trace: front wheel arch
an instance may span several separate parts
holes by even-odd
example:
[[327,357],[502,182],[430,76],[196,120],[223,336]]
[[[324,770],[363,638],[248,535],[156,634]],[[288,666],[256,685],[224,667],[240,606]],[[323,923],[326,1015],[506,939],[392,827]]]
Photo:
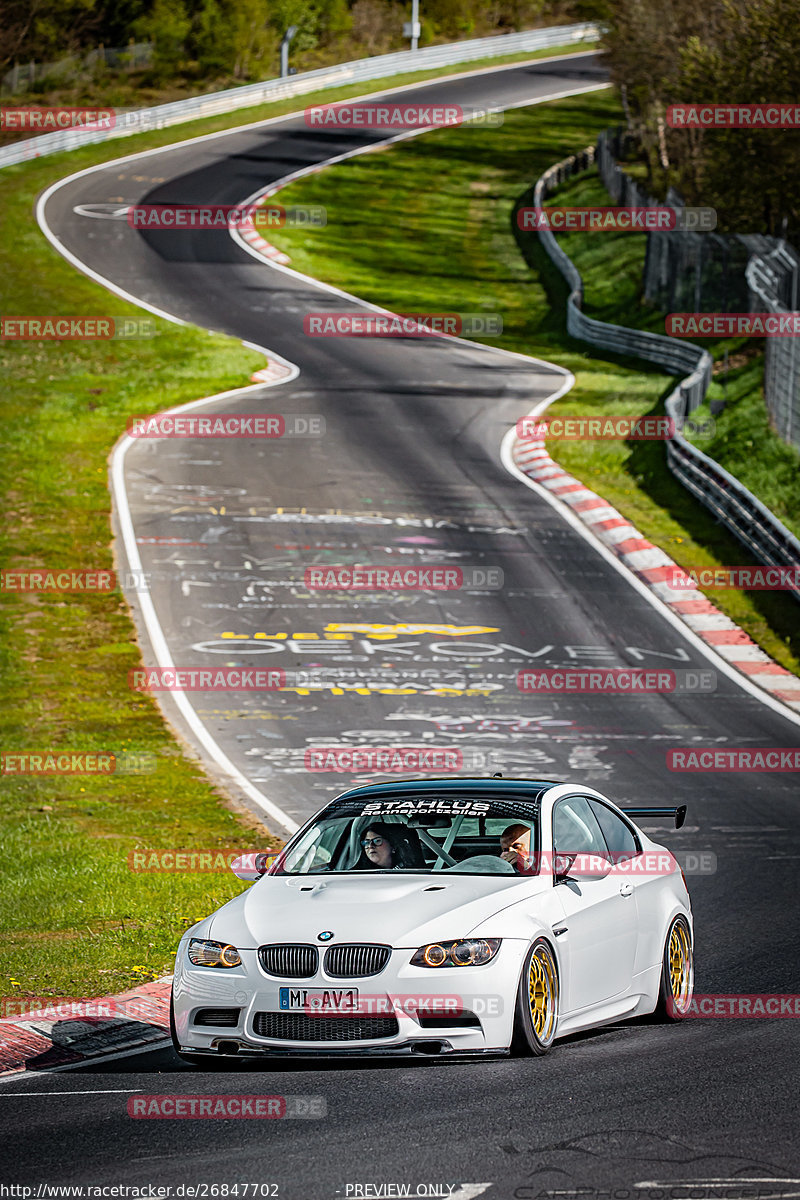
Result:
[[545,936],[538,936],[531,945],[526,955],[518,984],[515,1000],[514,1029],[511,1046],[512,1054],[541,1056],[549,1052],[557,1032],[560,996],[560,975],[557,955],[550,941]]

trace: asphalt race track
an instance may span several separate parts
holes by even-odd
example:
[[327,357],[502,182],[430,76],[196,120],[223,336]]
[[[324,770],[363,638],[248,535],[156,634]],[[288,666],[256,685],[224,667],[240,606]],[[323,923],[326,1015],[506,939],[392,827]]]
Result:
[[[159,626],[177,666],[279,666],[296,690],[198,695],[193,702],[204,741],[167,696],[164,712],[207,759],[213,744],[247,783],[232,788],[253,806],[298,823],[359,775],[306,772],[311,747],[413,744],[462,750],[465,774],[503,773],[587,781],[623,804],[690,804],[684,830],[657,830],[674,850],[714,852],[717,871],[689,878],[696,921],[697,993],[795,993],[800,943],[797,920],[798,792],[791,774],[673,774],[666,768],[665,752],[673,746],[797,746],[798,727],[738,685],[549,505],[507,473],[500,460],[500,440],[511,423],[563,385],[556,368],[447,339],[316,339],[303,335],[303,314],[324,309],[352,311],[355,303],[251,257],[225,233],[147,233],[75,212],[76,206],[169,202],[238,203],[291,172],[385,137],[387,132],[324,134],[295,116],[85,172],[54,191],[44,206],[45,221],[62,246],[95,273],[154,308],[264,347],[300,368],[295,379],[203,406],[202,412],[312,414],[324,420],[325,436],[290,439],[136,441],[124,456],[124,490]],[[411,1194],[531,1198],[588,1187],[618,1189],[693,1182],[690,1197],[723,1196],[731,1180],[750,1180],[750,1195],[798,1195],[798,1041],[793,1020],[717,1020],[663,1027],[641,1021],[566,1040],[543,1060],[283,1065],[262,1070],[200,1071],[180,1062],[168,1048],[76,1070],[2,1081],[0,1116],[16,1179],[57,1183],[168,1184],[277,1183],[280,1198],[359,1196],[355,1184],[409,1185]],[[655,666],[716,672],[716,691],[627,698],[605,694],[562,698],[521,694],[515,680],[522,666]],[[605,77],[594,55],[415,86],[402,99],[502,108],[592,85]],[[502,571],[503,588],[454,592],[345,595],[308,591],[303,572],[315,564],[360,562],[392,566],[442,563]],[[285,1094],[301,1116],[276,1122],[133,1121],[125,1109],[131,1094]],[[142,625],[146,662],[154,660]]]

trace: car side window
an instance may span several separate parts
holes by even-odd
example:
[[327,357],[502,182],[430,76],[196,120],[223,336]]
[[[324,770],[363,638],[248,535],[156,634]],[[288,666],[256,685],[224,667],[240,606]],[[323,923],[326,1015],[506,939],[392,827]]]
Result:
[[553,816],[553,831],[554,853],[566,854],[587,853],[607,856],[607,846],[600,825],[585,797],[569,797],[557,802]]
[[641,848],[636,837],[631,829],[609,807],[594,799],[589,799],[589,804],[600,826],[608,848],[612,853],[615,862],[620,861],[634,857],[641,852]]

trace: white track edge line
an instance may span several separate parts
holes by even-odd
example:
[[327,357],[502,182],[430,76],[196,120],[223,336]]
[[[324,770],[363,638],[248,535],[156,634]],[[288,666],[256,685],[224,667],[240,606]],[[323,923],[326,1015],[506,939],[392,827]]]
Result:
[[[226,774],[235,781],[263,812],[277,822],[289,833],[294,833],[300,826],[279,807],[265,796],[239,769],[222,750],[196,712],[186,693],[182,691],[173,691],[171,695],[180,713],[209,755]],[[143,570],[124,478],[124,464],[128,449],[137,441],[125,433],[112,452],[111,459],[112,485],[122,540],[130,569],[134,574]],[[174,668],[174,663],[149,590],[137,593],[140,609],[158,666],[162,668]],[[187,411],[229,397],[248,393],[257,388],[270,387],[289,382],[299,376],[299,368],[282,358],[282,363],[290,367],[290,373],[285,379],[250,385],[205,397],[165,411]]]

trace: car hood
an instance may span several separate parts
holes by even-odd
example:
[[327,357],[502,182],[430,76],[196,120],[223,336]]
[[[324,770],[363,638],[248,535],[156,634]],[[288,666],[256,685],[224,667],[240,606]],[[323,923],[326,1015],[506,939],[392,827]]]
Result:
[[270,942],[316,943],[320,932],[330,930],[333,942],[361,942],[389,944],[401,948],[414,948],[428,940],[465,937],[479,924],[516,901],[533,896],[547,887],[544,880],[495,875],[450,875],[438,874],[399,876],[391,874],[357,875],[319,878],[314,876],[266,876],[215,913],[205,935],[249,950]]

